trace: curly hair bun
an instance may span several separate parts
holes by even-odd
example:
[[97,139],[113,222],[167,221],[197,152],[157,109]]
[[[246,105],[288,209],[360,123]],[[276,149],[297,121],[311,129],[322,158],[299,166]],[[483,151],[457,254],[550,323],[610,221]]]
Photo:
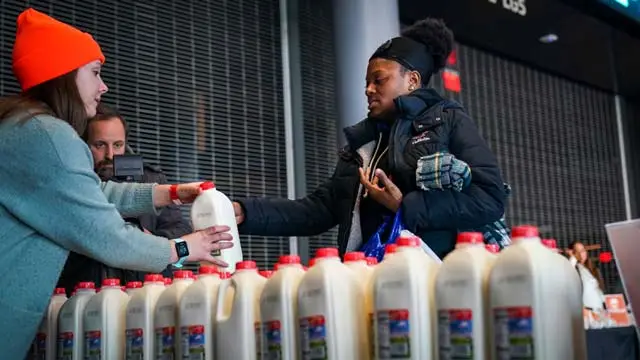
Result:
[[434,61],[434,67],[436,72],[440,70],[445,66],[446,60],[452,51],[454,43],[454,36],[452,31],[448,28],[442,19],[427,18],[417,22],[402,32],[402,36],[412,39],[425,45],[432,56]]

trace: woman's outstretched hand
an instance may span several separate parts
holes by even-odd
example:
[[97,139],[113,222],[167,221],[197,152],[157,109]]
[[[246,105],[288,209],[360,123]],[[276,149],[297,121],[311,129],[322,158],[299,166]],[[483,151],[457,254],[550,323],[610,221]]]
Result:
[[[227,263],[219,259],[212,256],[212,252],[219,250],[227,249],[233,247],[232,239],[233,241],[233,236],[227,232],[231,229],[227,226],[215,226],[183,236],[182,239],[187,243],[189,254],[187,261],[196,262],[205,261],[221,267],[228,267]],[[175,252],[175,247],[172,242],[173,251],[171,252]],[[175,260],[177,262],[177,255]]]

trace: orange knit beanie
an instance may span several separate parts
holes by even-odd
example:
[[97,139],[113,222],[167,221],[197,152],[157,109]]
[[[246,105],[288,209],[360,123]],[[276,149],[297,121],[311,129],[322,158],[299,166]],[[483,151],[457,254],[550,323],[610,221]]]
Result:
[[17,26],[16,37],[13,52],[13,71],[23,91],[70,72],[96,60],[104,64],[105,58],[98,44],[91,35],[50,17],[29,7],[17,17]]

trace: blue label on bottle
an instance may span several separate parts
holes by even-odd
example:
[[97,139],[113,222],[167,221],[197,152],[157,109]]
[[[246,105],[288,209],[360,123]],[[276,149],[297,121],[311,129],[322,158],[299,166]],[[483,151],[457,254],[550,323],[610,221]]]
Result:
[[300,319],[301,351],[303,360],[323,360],[327,359],[326,329],[325,318],[321,315],[316,316],[306,317]]
[[282,359],[282,350],[281,323],[277,320],[269,321],[264,324],[264,333],[265,343],[266,359]]
[[494,320],[495,336],[496,352],[498,360],[509,360],[513,359],[524,360],[534,360],[534,349],[532,307],[511,307],[494,309]]
[[472,360],[474,357],[473,340],[473,314],[471,309],[443,309],[438,311],[439,345],[439,356],[441,360]]
[[395,309],[393,310],[382,310],[377,312],[378,328],[378,341],[379,357],[384,358],[400,358],[411,357],[411,349],[410,328],[409,311],[406,309]]

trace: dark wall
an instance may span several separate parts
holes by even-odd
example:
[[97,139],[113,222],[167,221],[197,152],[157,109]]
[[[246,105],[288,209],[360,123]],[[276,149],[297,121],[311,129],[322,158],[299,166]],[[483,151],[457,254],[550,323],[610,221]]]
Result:
[[[147,161],[160,165],[171,182],[184,182],[212,178],[220,189],[231,198],[250,195],[287,196],[283,111],[279,5],[278,0],[263,0],[184,2],[164,0],[150,2],[127,0],[84,1],[80,2],[0,0],[0,95],[16,93],[18,89],[11,72],[11,50],[14,38],[16,17],[28,4],[93,34],[102,46],[107,59],[102,76],[111,90],[103,99],[117,107],[131,124],[130,140]],[[242,237],[244,257],[258,261],[259,266],[272,265],[279,254],[288,252],[288,240],[277,238]]]
[[[448,96],[460,101],[476,121],[482,134],[498,158],[505,180],[514,188],[507,211],[509,225],[531,223],[539,226],[544,237],[555,237],[563,248],[575,239],[590,244],[601,244],[605,250],[610,250],[604,229],[604,224],[625,219],[624,200],[614,98],[611,94],[566,80],[464,45],[459,45],[457,49],[462,91],[458,94],[445,91],[440,76],[433,79],[434,86]],[[613,263],[602,266],[609,289],[614,290],[619,285]]]
[[[303,108],[307,192],[309,193],[332,176],[337,159],[337,110],[335,94],[335,69],[336,63],[333,44],[333,14],[331,1],[303,0],[299,2],[299,21]],[[319,247],[336,247],[337,227],[324,234],[308,238],[309,243],[309,255],[313,256]]]
[[622,101],[622,112],[625,118],[625,144],[627,151],[627,155],[626,160],[629,179],[629,183],[632,215],[634,219],[640,218],[640,99],[627,99]]

